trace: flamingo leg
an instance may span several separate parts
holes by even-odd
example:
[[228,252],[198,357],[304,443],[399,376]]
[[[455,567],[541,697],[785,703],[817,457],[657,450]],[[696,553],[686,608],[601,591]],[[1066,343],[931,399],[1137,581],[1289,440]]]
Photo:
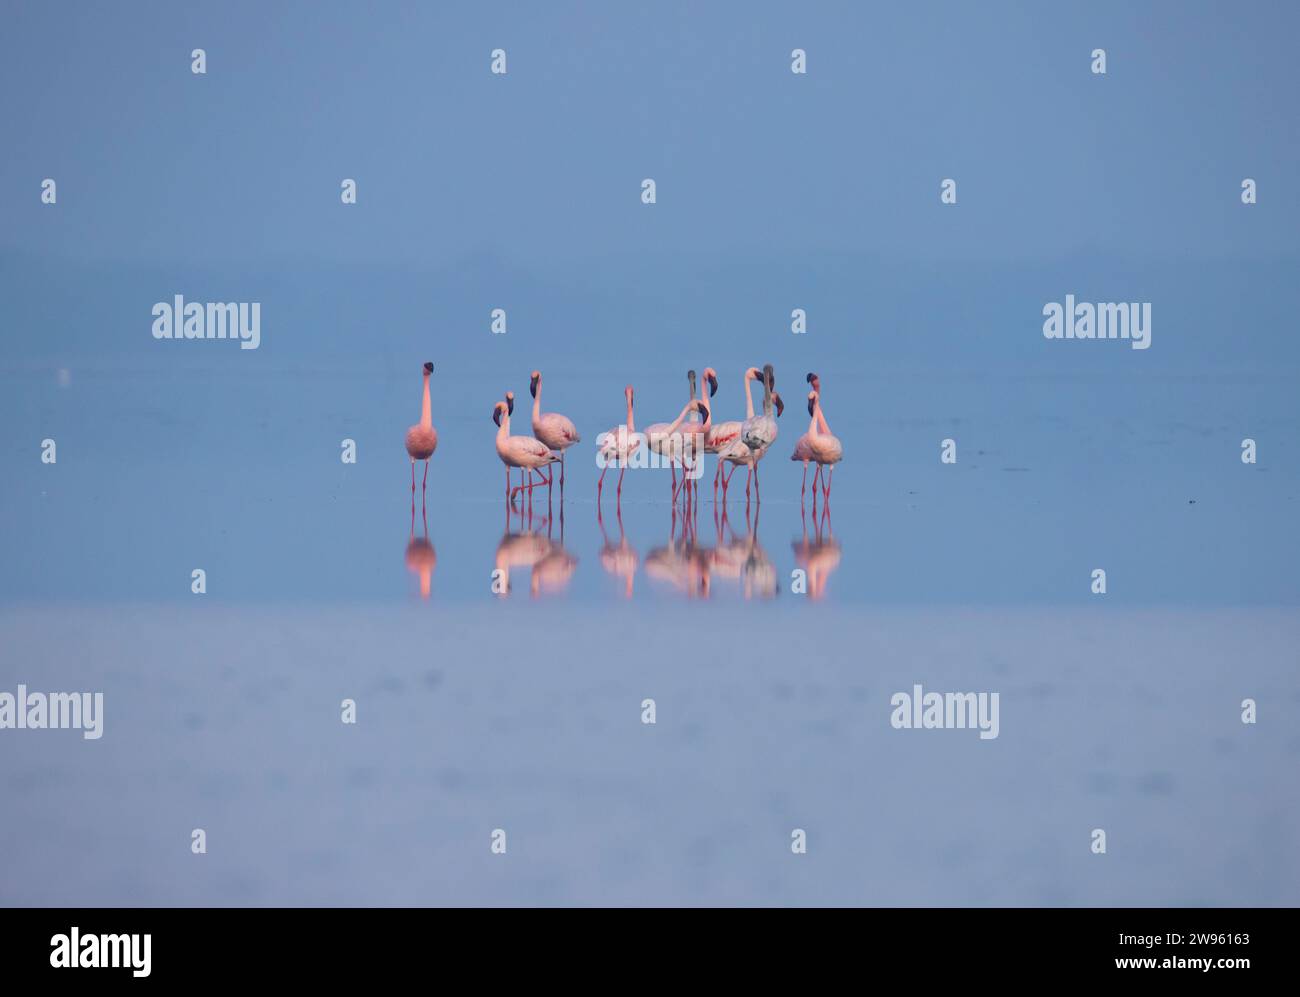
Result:
[[[608,469],[608,464],[602,471],[598,481],[598,502],[599,504],[602,489],[604,476]],[[621,487],[621,474],[620,476],[620,489]]]
[[[429,460],[426,458],[422,486],[422,493],[427,490],[427,478],[429,466]],[[414,473],[414,466],[412,466],[412,470]]]
[[759,487],[759,482],[758,463],[756,459],[754,466],[755,502],[761,500],[761,497]]
[[414,496],[415,488],[415,470],[414,468],[415,462],[414,458],[411,458],[411,487],[412,497]]
[[803,461],[803,484],[801,488],[801,503],[806,493],[808,461]]
[[[621,470],[619,475],[616,496],[620,504],[621,502],[621,491],[624,475],[626,471],[626,463]],[[621,503],[618,508],[620,517],[621,517]]]

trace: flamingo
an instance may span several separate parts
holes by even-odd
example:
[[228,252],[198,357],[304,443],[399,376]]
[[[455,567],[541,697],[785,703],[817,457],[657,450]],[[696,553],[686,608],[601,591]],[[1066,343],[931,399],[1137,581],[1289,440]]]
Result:
[[[742,425],[740,419],[713,424],[707,434],[706,439],[705,452],[718,455],[714,486],[714,498],[716,503],[717,491],[723,460],[721,453],[726,447],[739,437]],[[746,419],[754,418],[753,402],[749,383],[760,378],[760,371],[755,367],[750,367],[744,373],[743,378],[746,400]]]
[[617,497],[621,501],[621,488],[629,456],[639,447],[641,439],[635,432],[633,408],[634,398],[633,386],[629,385],[625,388],[627,411],[625,424],[606,431],[597,437],[598,456],[603,467],[598,482],[598,504],[603,486],[603,479],[610,463],[617,462],[621,468],[617,488]]
[[[656,423],[647,428],[646,434],[648,445],[651,450],[665,457],[669,456],[660,449],[663,445],[668,423]],[[688,400],[694,401],[696,393],[696,372],[692,369],[687,371],[688,385]],[[670,466],[672,470],[672,488],[675,497],[677,488],[676,479],[676,463],[670,461]]]
[[543,442],[532,437],[510,435],[510,416],[514,410],[514,392],[506,392],[505,401],[496,402],[492,417],[498,428],[495,444],[498,455],[506,467],[508,501],[512,501],[516,492],[523,490],[523,485],[512,491],[510,485],[510,468],[516,467],[521,469],[521,480],[524,469],[528,471],[531,485],[531,472],[561,460]]
[[[672,497],[675,503],[678,489],[675,479],[675,470],[679,463],[683,463],[683,483],[686,479],[684,462],[686,447],[683,436],[692,434],[683,434],[680,429],[688,414],[694,411],[707,418],[703,426],[706,435],[708,410],[705,404],[695,399],[693,390],[692,397],[673,423],[656,423],[647,428],[645,432],[650,449],[669,461],[674,473]],[[694,370],[688,373],[692,384],[694,383]]]
[[[746,494],[748,498],[751,477],[754,485],[756,499],[760,499],[757,465],[777,436],[777,419],[783,413],[784,405],[779,395],[774,390],[774,374],[772,366],[768,363],[763,370],[764,395],[763,414],[746,419],[742,425],[739,437],[719,455],[736,466],[743,464],[747,467]],[[726,491],[735,466],[724,481],[724,502]],[[772,411],[775,404],[775,417]]]
[[[823,497],[828,503],[834,464],[843,459],[843,449],[840,440],[828,431],[823,432],[819,423],[819,417],[823,423],[825,416],[821,416],[819,393],[815,390],[808,394],[808,409],[811,420],[808,434],[811,457],[818,465],[817,475],[821,474],[823,467],[829,467],[826,480],[823,484]],[[814,483],[814,492],[816,493],[817,479],[815,474]]]
[[534,436],[552,450],[559,452],[561,467],[561,487],[563,492],[565,479],[564,452],[568,447],[580,441],[580,437],[572,421],[559,413],[541,413],[541,396],[542,378],[539,371],[535,370],[531,372],[530,391],[534,400],[532,416],[532,425]]
[[[814,459],[810,433],[805,433],[797,441],[791,457],[791,461],[801,461],[803,465],[803,483],[801,489],[801,500],[806,494],[806,474],[809,461]],[[805,379],[820,396],[820,382],[817,374],[810,372]],[[819,406],[816,413],[821,432],[829,434],[830,430]],[[817,476],[815,476],[814,487],[816,487]]]
[[436,450],[438,439],[437,432],[431,424],[431,407],[429,381],[434,368],[433,362],[426,362],[423,366],[423,391],[421,417],[418,423],[408,428],[405,437],[405,446],[411,461],[411,490],[414,497],[415,485],[415,474],[414,465],[417,460],[425,460],[424,476],[422,490],[427,490],[428,461]]

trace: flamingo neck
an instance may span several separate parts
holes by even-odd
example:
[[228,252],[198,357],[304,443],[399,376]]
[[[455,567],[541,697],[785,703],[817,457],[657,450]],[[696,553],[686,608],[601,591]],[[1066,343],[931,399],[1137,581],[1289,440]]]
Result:
[[627,410],[626,423],[629,435],[635,432],[634,422],[633,401],[631,397],[629,397],[627,403]]
[[426,372],[423,379],[423,393],[420,426],[424,428],[431,428],[431,409],[430,388],[429,384],[430,380],[430,375]]
[[670,426],[665,435],[671,435],[677,432],[689,413],[693,410],[695,402],[692,399],[683,409],[675,421]]
[[754,416],[754,409],[751,391],[751,379],[746,372],[745,381],[746,411],[746,418],[751,420]]
[[510,417],[507,411],[503,411],[502,416],[498,430],[497,437],[498,442],[503,442],[510,436]]
[[539,419],[541,411],[540,401],[542,390],[542,383],[539,377],[536,391],[534,396],[534,400],[532,412],[532,417],[534,421]]

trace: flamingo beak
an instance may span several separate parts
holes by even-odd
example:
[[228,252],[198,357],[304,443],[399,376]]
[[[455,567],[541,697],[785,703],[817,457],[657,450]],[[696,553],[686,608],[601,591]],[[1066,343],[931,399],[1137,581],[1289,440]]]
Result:
[[784,408],[784,405],[780,395],[773,392],[773,400],[775,405],[778,418],[782,416]]
[[808,413],[810,417],[813,416],[815,408],[815,401],[814,397],[810,395],[807,405]]
[[513,395],[508,393],[507,397],[506,402],[508,410],[508,414],[513,415],[514,403]]
[[501,408],[499,402],[494,408],[492,416],[495,424],[500,427],[500,420]]
[[710,374],[708,378],[710,387],[710,397],[715,397],[718,386],[718,381],[716,375]]
[[530,379],[530,395],[535,398],[539,379],[536,375]]
[[807,383],[811,385],[817,380],[817,376],[814,372],[809,372],[806,377]]
[[423,366],[426,374],[431,374],[434,369],[434,364],[431,362],[426,362]]

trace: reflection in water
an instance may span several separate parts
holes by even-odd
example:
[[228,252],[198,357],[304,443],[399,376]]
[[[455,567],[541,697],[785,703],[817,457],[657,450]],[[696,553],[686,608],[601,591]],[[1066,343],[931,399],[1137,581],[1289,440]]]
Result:
[[405,562],[408,570],[419,575],[421,597],[427,600],[430,596],[432,574],[436,567],[437,560],[435,550],[428,538],[427,514],[422,503],[421,509],[423,524],[423,536],[418,538],[415,534],[415,505],[413,499],[411,507],[411,516],[409,541],[405,550]]
[[755,505],[751,526],[750,507],[746,503],[744,534],[738,534],[730,522],[726,506],[722,506],[720,519],[715,508],[715,526],[717,534],[717,545],[713,552],[715,570],[729,578],[739,579],[741,595],[746,599],[770,599],[778,595],[778,575],[776,566],[758,540],[758,523],[760,506]]
[[[669,590],[691,599],[712,599],[720,590],[725,598],[732,592],[746,600],[770,600],[779,596],[786,570],[776,563],[759,540],[760,503],[712,504],[712,529],[699,530],[701,503],[709,515],[707,498],[702,504],[698,489],[678,489],[678,501],[670,505],[668,541],[641,555],[628,539],[621,504],[617,499],[609,521],[596,503],[596,523],[602,540],[597,553],[601,569],[619,583],[613,588],[624,600],[633,598],[639,569],[655,583],[651,590]],[[514,592],[511,574],[527,568],[529,596],[567,596],[577,575],[579,560],[565,545],[565,502],[549,502],[547,492],[523,488],[504,504],[505,524],[494,552],[491,592],[502,598]],[[791,541],[794,564],[803,574],[795,579],[795,591],[817,601],[826,597],[829,577],[839,566],[843,550],[831,531],[829,507],[820,488],[813,491],[811,527],[806,504],[801,503],[802,537]],[[437,559],[429,534],[427,514],[422,510],[422,535],[417,535],[415,509],[413,502],[405,561],[408,570],[419,576],[421,597],[428,600]]]
[[[617,545],[611,542],[605,527],[599,502],[597,508],[597,521],[604,543],[600,551],[600,563],[608,573],[624,580],[624,597],[630,599],[633,594],[634,579],[639,560],[639,555],[626,539],[622,520],[621,505],[616,504],[616,514],[619,537]],[[629,390],[629,409],[630,407],[630,388]]]
[[519,528],[514,528],[514,507],[507,506],[506,529],[496,549],[492,590],[503,598],[511,592],[510,570],[530,567],[529,593],[533,596],[558,594],[564,592],[576,569],[579,560],[563,546],[563,504],[560,508],[558,541],[552,538],[553,519],[549,516],[534,515],[531,497],[517,509]]
[[[695,530],[695,510],[689,501],[682,505],[680,516],[677,502],[672,507],[669,543],[649,551],[645,563],[646,574],[651,578],[667,583],[690,598],[709,598],[711,575],[709,551],[698,546]],[[680,538],[678,534],[679,519],[681,526]]]
[[806,512],[801,504],[801,517],[803,529],[802,540],[792,542],[792,548],[797,565],[807,573],[807,597],[814,600],[824,597],[829,576],[839,565],[841,558],[841,546],[833,537],[830,521],[829,502],[824,503],[820,519],[817,510],[815,487],[812,514],[814,529],[814,537],[810,542]]

